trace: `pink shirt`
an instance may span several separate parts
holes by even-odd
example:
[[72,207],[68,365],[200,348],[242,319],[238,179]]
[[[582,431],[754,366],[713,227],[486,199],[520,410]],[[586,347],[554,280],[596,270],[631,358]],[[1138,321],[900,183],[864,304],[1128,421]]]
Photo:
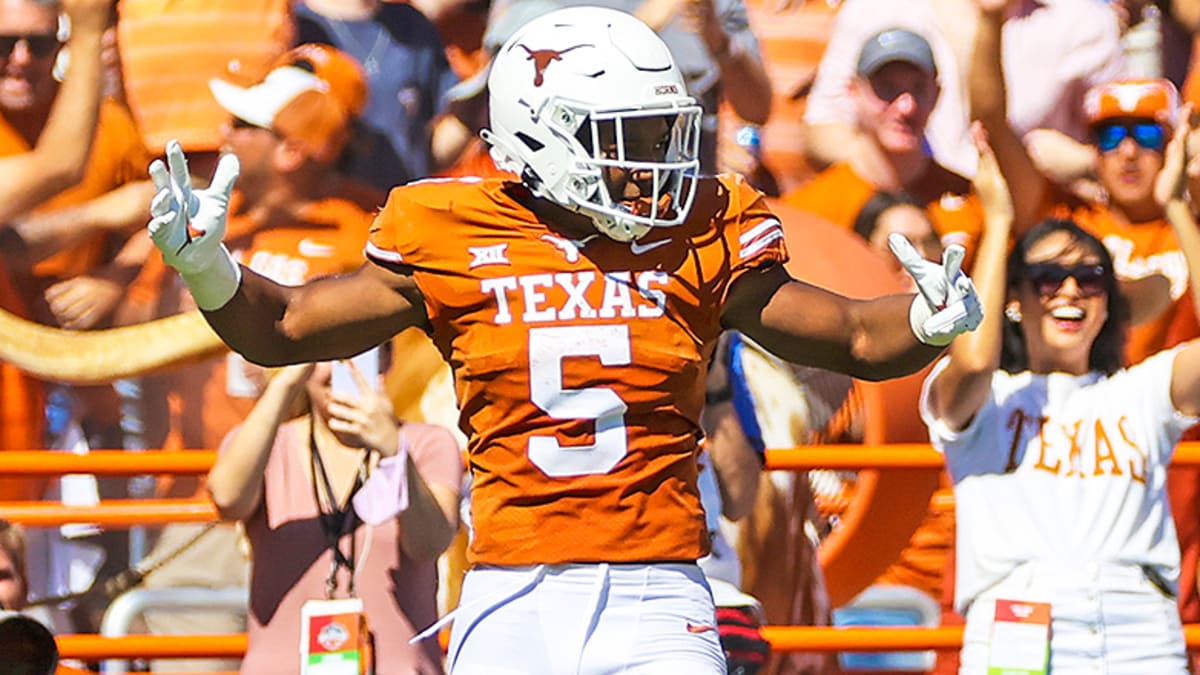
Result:
[[[939,72],[941,94],[927,126],[927,139],[937,161],[965,177],[974,175],[977,154],[969,135],[967,80],[975,33],[976,11],[973,0],[846,0],[839,12],[808,101],[805,120],[809,124],[854,122],[857,116],[846,88],[855,71],[861,46],[876,33],[893,28],[905,28],[921,34],[930,43]],[[1121,77],[1126,69],[1115,14],[1099,0],[1027,0],[1005,23],[1002,33],[1002,50],[1010,121],[1020,135],[1038,128],[1055,129],[1082,140],[1085,130],[1082,113],[1082,96],[1090,86]]]
[[[254,553],[248,617],[249,646],[241,673],[299,673],[300,612],[308,599],[323,599],[332,556],[320,524],[308,467],[307,419],[291,421],[280,428],[264,474],[264,496],[259,509],[244,523]],[[408,639],[437,619],[436,598],[437,578],[436,561],[414,562],[401,552],[398,520],[390,519],[378,526],[360,525],[355,532],[357,595],[362,598],[375,640],[377,675],[442,674],[442,656],[436,639],[409,646]],[[451,433],[442,427],[408,422],[402,428],[402,440],[426,484],[446,485],[457,492],[461,487],[462,469],[460,449]],[[339,597],[344,597],[348,579],[344,570],[339,573]],[[350,550],[348,535],[341,542],[343,553]]]

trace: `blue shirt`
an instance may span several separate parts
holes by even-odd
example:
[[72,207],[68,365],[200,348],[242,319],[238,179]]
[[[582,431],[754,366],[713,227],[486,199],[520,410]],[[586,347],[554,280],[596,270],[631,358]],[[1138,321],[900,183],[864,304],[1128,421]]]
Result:
[[383,3],[371,19],[347,21],[328,19],[299,2],[294,7],[297,23],[297,43],[320,43],[329,44],[355,57],[367,72],[369,91],[368,102],[343,167],[346,173],[386,191],[397,185],[428,176],[433,171],[430,144],[431,121],[444,109],[447,90],[459,81],[446,59],[440,35],[434,24],[409,4]]

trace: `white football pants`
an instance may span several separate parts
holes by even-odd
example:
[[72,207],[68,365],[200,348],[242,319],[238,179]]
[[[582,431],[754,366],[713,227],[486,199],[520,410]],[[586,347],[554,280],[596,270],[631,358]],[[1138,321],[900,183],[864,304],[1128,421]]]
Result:
[[682,563],[646,564],[617,564],[599,563],[506,568],[480,566],[467,572],[449,646],[446,668],[454,675],[540,675],[675,674],[722,675],[726,672],[711,592],[698,565]]

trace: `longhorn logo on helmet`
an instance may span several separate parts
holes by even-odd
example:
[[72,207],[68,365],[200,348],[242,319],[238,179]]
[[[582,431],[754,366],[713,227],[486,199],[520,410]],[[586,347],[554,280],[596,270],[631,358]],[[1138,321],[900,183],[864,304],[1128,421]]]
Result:
[[527,52],[529,60],[533,62],[535,70],[534,87],[540,87],[544,81],[544,72],[551,62],[562,60],[563,55],[573,50],[583,47],[592,47],[595,45],[589,44],[580,44],[561,50],[553,50],[549,49],[533,50],[523,44],[518,45]]

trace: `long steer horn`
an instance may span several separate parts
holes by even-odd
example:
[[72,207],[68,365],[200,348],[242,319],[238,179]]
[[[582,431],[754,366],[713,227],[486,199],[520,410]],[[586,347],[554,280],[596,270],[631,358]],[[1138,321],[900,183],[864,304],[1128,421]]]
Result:
[[213,357],[228,349],[207,324],[198,310],[127,327],[92,331],[69,331],[36,324],[0,309],[0,361],[6,361],[38,378],[74,384],[98,384],[149,373]]

